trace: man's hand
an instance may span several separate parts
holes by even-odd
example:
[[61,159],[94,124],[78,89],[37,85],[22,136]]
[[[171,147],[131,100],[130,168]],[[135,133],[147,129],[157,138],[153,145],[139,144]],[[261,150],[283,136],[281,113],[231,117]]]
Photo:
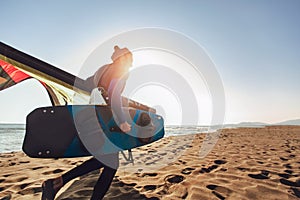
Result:
[[120,123],[120,128],[123,132],[127,133],[131,131],[131,125],[126,122],[125,122],[121,124]]

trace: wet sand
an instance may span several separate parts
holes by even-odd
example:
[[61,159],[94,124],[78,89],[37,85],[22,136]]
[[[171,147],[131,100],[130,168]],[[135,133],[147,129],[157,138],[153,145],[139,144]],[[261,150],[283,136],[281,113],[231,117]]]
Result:
[[[107,194],[104,199],[197,199],[300,199],[300,126],[271,126],[263,128],[248,128],[226,129],[220,131],[219,140],[211,152],[205,158],[200,158],[200,149],[206,134],[189,135],[164,138],[158,142],[133,150],[134,159],[134,165],[125,161],[120,154],[120,167]],[[23,152],[0,153],[0,200],[9,199],[41,199],[41,183],[46,179],[58,176],[89,158],[63,159],[39,159],[29,158]],[[64,186],[57,195],[56,199],[89,199],[94,185],[98,178],[99,169],[82,177],[76,179]]]

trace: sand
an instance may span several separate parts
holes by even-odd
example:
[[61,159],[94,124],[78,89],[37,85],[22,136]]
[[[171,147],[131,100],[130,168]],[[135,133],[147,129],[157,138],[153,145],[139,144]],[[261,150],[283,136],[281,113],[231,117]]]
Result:
[[[125,161],[120,154],[121,166],[116,175],[111,186],[104,199],[188,199],[273,199],[300,199],[300,126],[271,126],[262,128],[248,128],[226,129],[220,131],[220,138],[211,152],[205,158],[200,158],[200,149],[205,137],[204,134],[171,137],[165,138],[155,143],[134,150],[135,165]],[[13,152],[0,154],[0,200],[9,199],[41,199],[41,182],[48,178],[58,176],[89,158],[63,159],[38,159],[30,158],[21,152]],[[99,169],[82,177],[78,178],[64,186],[58,194],[56,199],[89,199],[95,182],[98,178]]]

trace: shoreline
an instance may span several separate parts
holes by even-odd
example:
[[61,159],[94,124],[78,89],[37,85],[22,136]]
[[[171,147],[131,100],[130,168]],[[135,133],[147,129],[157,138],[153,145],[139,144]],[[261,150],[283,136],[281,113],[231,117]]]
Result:
[[[104,199],[228,199],[300,199],[300,126],[281,126],[268,126],[261,128],[227,128],[220,130],[220,136],[212,151],[204,159],[199,157],[199,152],[205,137],[204,133],[180,136],[170,136],[159,141],[133,150],[133,154],[135,161],[134,165],[126,163],[120,153],[120,167]],[[89,158],[47,159],[39,159],[29,158],[23,152],[0,153],[0,199],[41,199],[41,184],[43,180],[57,176],[77,165]],[[89,199],[95,182],[98,178],[99,169],[69,183],[57,194],[56,199]]]

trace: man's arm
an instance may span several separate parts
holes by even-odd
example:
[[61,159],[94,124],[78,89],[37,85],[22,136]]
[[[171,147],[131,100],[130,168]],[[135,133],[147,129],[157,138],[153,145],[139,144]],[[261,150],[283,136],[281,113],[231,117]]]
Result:
[[121,95],[125,86],[126,80],[122,79],[113,79],[110,83],[108,90],[108,94],[111,107],[117,118],[117,120],[120,124],[119,126],[123,132],[129,132],[131,129],[130,125],[127,123],[126,118],[124,112],[122,108],[122,99]]

